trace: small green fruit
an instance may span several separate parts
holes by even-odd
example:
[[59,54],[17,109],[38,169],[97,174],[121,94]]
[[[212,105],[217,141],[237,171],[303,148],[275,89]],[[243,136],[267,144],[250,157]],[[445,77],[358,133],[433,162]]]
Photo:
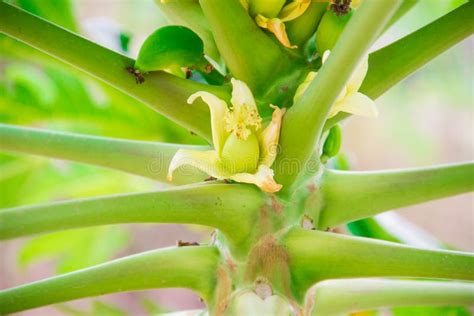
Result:
[[319,25],[318,29],[316,33],[316,46],[318,53],[322,56],[326,50],[332,50],[336,43],[340,35],[344,29],[350,19],[352,15],[353,9],[348,14],[341,16],[336,15],[336,13],[330,10],[324,14]]
[[259,145],[258,140],[255,134],[251,133],[246,140],[240,139],[232,133],[226,141],[222,150],[221,158],[228,172],[233,174],[238,173],[252,173],[256,171],[258,164],[260,154],[259,151]]
[[323,146],[323,150],[321,158],[321,160],[324,164],[329,158],[336,156],[340,150],[342,137],[341,129],[339,125],[335,125],[335,126],[331,128]]
[[285,3],[285,0],[250,0],[249,2],[249,6],[250,14],[253,16],[260,14],[268,18],[274,18],[278,15],[282,8]]
[[192,66],[201,62],[203,58],[204,50],[203,42],[196,33],[186,27],[173,25],[160,28],[150,35],[145,41],[140,49],[137,60],[134,67],[141,72],[146,72],[173,69],[177,67],[183,67]]

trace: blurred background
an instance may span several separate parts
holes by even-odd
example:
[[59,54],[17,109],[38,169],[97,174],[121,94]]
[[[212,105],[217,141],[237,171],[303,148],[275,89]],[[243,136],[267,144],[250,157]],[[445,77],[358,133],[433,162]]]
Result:
[[[413,167],[470,160],[474,159],[473,64],[473,38],[456,46],[378,99],[380,114],[377,119],[351,118],[343,124],[343,150],[355,170],[368,170]],[[131,98],[74,69],[5,36],[0,33],[0,122],[103,136],[182,143],[203,143],[200,139]],[[114,258],[157,248],[175,245],[176,241],[208,241],[210,231],[198,226],[171,225],[121,225],[67,231],[0,243],[0,290],[106,261]],[[0,208],[97,195],[150,190],[161,186],[149,180],[109,170],[73,163],[31,156],[0,153]],[[121,53],[135,57],[143,40],[158,27],[167,24],[152,0],[73,0],[69,11],[68,1],[55,1],[62,9],[45,11],[40,0],[11,1]],[[152,291],[110,295],[96,299],[86,299],[62,305],[37,309],[18,315],[145,315],[167,311],[198,308],[203,306],[198,297],[187,290],[158,290]],[[424,232],[455,248],[474,252],[474,195],[467,194],[398,210],[397,220],[408,219]],[[421,0],[419,4],[381,37],[374,47],[379,48],[432,21],[464,2],[451,0]]]

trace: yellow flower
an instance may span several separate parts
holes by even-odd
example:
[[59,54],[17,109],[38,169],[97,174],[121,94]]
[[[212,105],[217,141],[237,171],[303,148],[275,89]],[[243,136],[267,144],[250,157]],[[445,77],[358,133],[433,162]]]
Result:
[[[368,56],[366,56],[360,65],[355,70],[348,82],[343,88],[331,109],[328,116],[330,118],[336,115],[340,112],[352,113],[352,114],[370,117],[375,117],[378,115],[378,111],[375,102],[365,95],[359,92],[358,91],[362,84],[367,73],[368,67]],[[294,97],[294,101],[295,103],[298,99],[305,91],[317,74],[316,72],[310,72],[302,84],[298,88]],[[323,65],[329,57],[331,51],[327,50],[323,55],[322,61]]]
[[276,37],[285,47],[290,48],[295,48],[298,46],[291,45],[287,35],[285,26],[284,22],[287,22],[295,19],[302,15],[307,9],[313,0],[294,0],[283,7],[279,14],[277,18],[268,18],[260,14],[258,14],[255,18],[256,23],[261,27],[267,29],[276,36]]
[[264,191],[272,193],[281,190],[281,185],[276,183],[273,177],[274,171],[270,168],[276,158],[282,117],[285,111],[275,106],[270,105],[274,110],[271,121],[266,128],[262,130],[262,120],[258,112],[253,95],[245,83],[239,80],[231,79],[233,87],[231,102],[232,108],[228,108],[226,102],[207,92],[201,91],[189,96],[188,103],[192,104],[199,96],[209,106],[211,117],[212,138],[214,150],[205,151],[179,150],[173,158],[169,166],[168,179],[171,180],[174,170],[184,165],[189,165],[199,169],[218,179],[230,179],[238,182],[255,184]]

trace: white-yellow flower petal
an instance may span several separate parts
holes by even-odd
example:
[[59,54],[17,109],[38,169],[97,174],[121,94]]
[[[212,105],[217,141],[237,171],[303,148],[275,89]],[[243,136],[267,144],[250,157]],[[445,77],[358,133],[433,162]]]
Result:
[[362,116],[371,117],[375,117],[378,115],[378,111],[375,102],[364,94],[357,92],[348,95],[340,101],[336,103],[333,107],[330,112],[329,117],[333,117],[340,112],[344,112]]
[[329,51],[331,50],[327,50],[323,53],[322,60],[322,64],[324,64],[327,60],[329,57],[331,52]]
[[[309,72],[305,79],[298,87],[295,93],[293,100],[294,103],[300,98],[307,89],[311,83],[316,77],[318,73],[316,72]],[[345,85],[342,90],[339,94],[336,100],[336,102],[342,99],[346,96],[347,92],[347,89]]]
[[167,177],[170,182],[172,179],[173,172],[180,167],[185,166],[190,166],[198,169],[215,178],[220,179],[225,179],[229,177],[229,175],[223,167],[218,155],[216,151],[213,150],[209,151],[201,151],[181,149],[177,151],[177,152],[170,163]]
[[187,103],[192,104],[197,98],[201,97],[204,102],[209,106],[211,116],[211,120],[212,138],[214,146],[218,153],[221,153],[225,141],[229,134],[226,132],[225,128],[224,119],[228,111],[227,105],[224,101],[212,94],[204,91],[200,91],[193,94],[188,98]]
[[279,19],[285,22],[293,20],[301,16],[307,9],[311,3],[311,0],[295,0],[285,6],[284,6],[279,15]]
[[361,86],[364,80],[368,70],[368,56],[366,56],[358,66],[355,70],[348,82],[347,85],[347,93],[350,94],[357,92]]
[[259,136],[260,150],[260,159],[259,164],[265,165],[269,167],[272,165],[275,160],[278,153],[278,146],[281,127],[282,119],[286,109],[281,109],[274,105],[270,105],[274,110],[272,115],[272,119],[268,126],[265,128]]
[[258,25],[263,28],[268,29],[272,33],[273,33],[280,43],[284,46],[288,48],[296,48],[297,46],[291,44],[287,35],[285,25],[281,19],[275,18],[269,19],[259,14],[255,19]]
[[278,192],[282,187],[282,185],[275,182],[274,178],[273,180],[274,173],[272,169],[265,165],[260,165],[256,173],[255,174],[245,173],[241,173],[233,175],[229,178],[237,182],[254,184],[259,187],[262,191],[270,193]]
[[255,100],[251,91],[247,85],[242,81],[232,78],[231,81],[233,87],[232,92],[231,103],[234,107],[247,105],[251,107],[251,109],[257,109],[256,106]]

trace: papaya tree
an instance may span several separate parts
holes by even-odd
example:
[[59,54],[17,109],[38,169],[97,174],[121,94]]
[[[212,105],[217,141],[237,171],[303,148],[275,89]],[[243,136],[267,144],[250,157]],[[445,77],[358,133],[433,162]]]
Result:
[[[399,82],[454,45],[469,37],[474,32],[474,4],[470,0],[447,14],[408,35],[369,54],[370,49],[383,32],[416,4],[414,0],[155,0],[170,24],[152,32],[142,45],[136,60],[77,35],[68,18],[61,26],[38,16],[45,2],[36,1],[36,13],[0,0],[0,32],[101,81],[109,89],[119,91],[204,139],[201,146],[60,132],[11,124],[0,124],[0,150],[66,160],[112,169],[147,178],[167,185],[165,189],[109,195],[0,209],[0,240],[79,228],[128,223],[167,223],[196,224],[216,229],[209,244],[182,242],[175,247],[153,250],[0,291],[0,314],[12,313],[63,302],[113,293],[162,288],[186,288],[195,291],[206,304],[207,310],[188,312],[197,315],[339,315],[404,306],[456,306],[455,312],[468,313],[464,307],[474,304],[474,255],[440,246],[427,249],[406,245],[383,229],[373,217],[386,211],[472,191],[474,187],[474,163],[467,162],[400,170],[348,171],[339,153],[342,131],[339,123],[353,115],[377,117],[376,99]],[[333,232],[333,228],[346,224],[355,236]],[[168,124],[163,131],[176,127]],[[133,128],[142,129],[140,121]]]

